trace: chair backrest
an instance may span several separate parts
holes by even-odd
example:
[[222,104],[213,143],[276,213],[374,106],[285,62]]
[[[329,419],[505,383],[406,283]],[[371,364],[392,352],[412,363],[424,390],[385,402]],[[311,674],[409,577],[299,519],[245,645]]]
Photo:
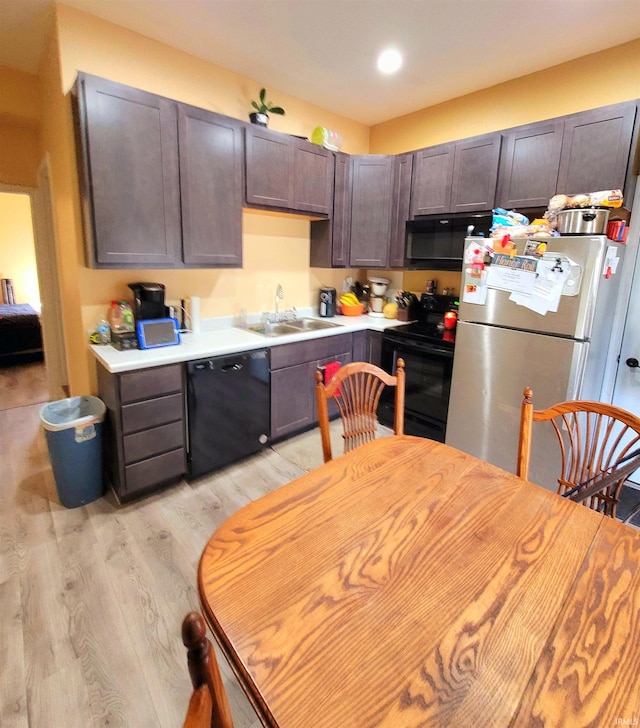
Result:
[[193,690],[183,728],[234,728],[229,706],[214,650],[206,634],[206,625],[201,615],[196,612],[191,612],[184,618],[182,626],[182,640],[188,651],[188,665],[193,687]]
[[330,461],[332,457],[329,423],[328,400],[333,399],[337,404],[343,426],[344,452],[348,452],[375,438],[378,424],[377,411],[379,400],[385,386],[395,387],[394,432],[399,435],[403,434],[404,422],[405,373],[403,359],[397,359],[396,375],[391,375],[375,365],[364,362],[353,362],[340,367],[328,383],[324,385],[324,376],[321,370],[316,371],[316,393],[319,425],[321,434],[324,462]]
[[[640,418],[625,410],[605,403],[583,400],[562,402],[542,410],[534,410],[532,401],[533,391],[526,387],[522,404],[517,467],[516,472],[522,478],[527,479],[529,470],[533,422],[550,421],[558,439],[561,455],[561,472],[558,478],[558,493],[562,495],[587,482],[592,486],[609,475],[622,458],[630,454],[640,446]],[[623,476],[599,491],[580,501],[593,509],[615,518],[619,494],[627,476]]]

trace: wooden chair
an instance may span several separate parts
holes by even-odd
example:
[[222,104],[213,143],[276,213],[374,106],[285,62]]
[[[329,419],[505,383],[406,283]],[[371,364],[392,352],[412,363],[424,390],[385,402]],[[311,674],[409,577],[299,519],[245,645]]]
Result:
[[332,458],[332,451],[329,426],[328,399],[333,399],[337,404],[343,426],[344,453],[352,450],[369,441],[375,439],[378,421],[377,416],[378,403],[385,386],[395,386],[394,432],[399,435],[403,434],[404,422],[405,373],[403,359],[398,359],[396,373],[392,376],[373,364],[362,362],[352,362],[341,367],[325,386],[323,371],[316,371],[316,392],[318,416],[321,435],[324,461],[328,463]]
[[201,615],[196,612],[191,612],[184,618],[182,626],[182,639],[187,651],[189,671],[194,689],[190,701],[183,728],[233,728],[233,723],[224,687],[214,651],[210,641],[207,637],[205,623]]
[[[614,518],[622,486],[629,472],[640,466],[640,462],[620,467],[620,460],[631,455],[640,445],[640,418],[620,408],[600,402],[581,400],[562,402],[542,410],[533,410],[532,389],[526,387],[522,404],[517,469],[517,475],[524,479],[528,478],[533,422],[550,421],[558,438],[562,462],[557,492],[564,496],[581,484],[587,484],[571,495],[571,499]],[[602,490],[598,486],[602,480]]]

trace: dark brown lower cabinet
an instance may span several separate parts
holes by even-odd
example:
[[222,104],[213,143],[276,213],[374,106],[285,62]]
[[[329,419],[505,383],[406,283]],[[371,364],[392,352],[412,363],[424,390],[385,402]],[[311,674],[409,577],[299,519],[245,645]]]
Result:
[[380,367],[381,360],[382,332],[366,330],[353,333],[352,357],[352,361],[358,361],[371,363]]
[[185,436],[184,373],[182,363],[118,374],[111,373],[98,364],[99,397],[106,403],[107,414],[103,430],[104,444],[104,464],[107,477],[118,499],[123,502],[156,488],[179,480],[186,472],[186,441]]
[[339,335],[297,343],[279,345],[271,347],[271,440],[277,440],[289,435],[308,429],[317,423],[317,415],[315,401],[315,373],[318,367],[333,361],[339,361],[342,365],[351,361],[352,341],[352,334]]

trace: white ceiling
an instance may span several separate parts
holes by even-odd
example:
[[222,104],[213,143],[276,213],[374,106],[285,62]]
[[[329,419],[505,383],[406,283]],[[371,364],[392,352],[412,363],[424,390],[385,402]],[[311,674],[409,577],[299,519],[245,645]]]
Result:
[[[249,77],[274,92],[267,97],[278,104],[277,90],[370,125],[640,37],[640,0],[65,0],[67,4]],[[35,73],[46,26],[45,17],[50,0],[0,0],[0,65]],[[375,68],[376,54],[389,45],[399,48],[406,58],[403,68],[394,77],[382,77]]]

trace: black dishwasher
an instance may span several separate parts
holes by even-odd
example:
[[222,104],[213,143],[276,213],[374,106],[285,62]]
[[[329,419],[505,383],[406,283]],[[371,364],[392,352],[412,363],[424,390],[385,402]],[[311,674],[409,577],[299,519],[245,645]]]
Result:
[[259,451],[269,442],[270,428],[270,399],[269,352],[265,349],[192,361],[187,364],[188,478],[193,479],[223,467]]

